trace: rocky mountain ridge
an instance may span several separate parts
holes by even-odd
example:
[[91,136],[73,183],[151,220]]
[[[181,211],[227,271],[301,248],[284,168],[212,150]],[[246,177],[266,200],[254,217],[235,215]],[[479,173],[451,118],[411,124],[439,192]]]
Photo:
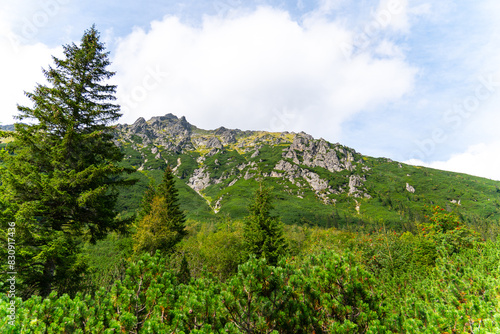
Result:
[[0,131],[14,131],[15,129],[13,124],[8,124],[10,125],[0,125]]
[[[142,117],[131,125],[117,125],[117,145],[140,154],[143,163],[136,167],[140,170],[155,168],[149,164],[152,154],[154,160],[164,162],[171,165],[178,176],[186,180],[186,184],[203,197],[205,189],[214,185],[220,185],[221,190],[234,185],[240,180],[264,178],[272,178],[283,184],[285,190],[301,199],[304,188],[313,191],[324,204],[336,203],[338,194],[346,193],[348,196],[370,198],[364,187],[365,176],[352,173],[357,170],[364,173],[370,170],[356,151],[338,144],[332,144],[322,139],[316,139],[305,133],[274,133],[255,131],[245,131],[221,127],[215,130],[202,130],[190,124],[185,117],[177,117],[171,114],[158,117],[154,117],[147,121]],[[332,184],[328,178],[318,172],[318,168],[331,173],[342,173],[343,182]],[[224,172],[219,175],[213,171],[220,168],[220,159],[209,159],[228,153],[234,157],[225,163]],[[196,164],[186,173],[182,174],[181,167],[184,162],[193,165],[193,159]],[[214,209],[221,206],[221,194],[214,202]],[[269,156],[269,152],[262,152],[273,150],[273,156]],[[175,163],[171,159],[176,156]],[[127,157],[132,159],[132,153]]]
[[[133,187],[120,189],[117,209],[122,215],[132,216],[137,212],[145,190],[151,182],[159,183],[166,165],[171,166],[178,177],[176,184],[179,190],[181,204],[188,217],[202,221],[232,218],[239,219],[248,215],[248,206],[257,188],[262,184],[272,189],[275,200],[275,213],[286,223],[330,226],[375,225],[385,224],[414,226],[416,221],[425,221],[426,209],[437,204],[449,211],[458,211],[464,220],[484,226],[497,224],[500,219],[500,182],[462,174],[409,165],[384,158],[377,158],[361,155],[353,149],[321,139],[316,139],[305,133],[246,131],[221,127],[214,130],[203,130],[189,123],[185,118],[168,114],[146,120],[142,117],[132,124],[122,124],[115,126],[115,143],[121,148],[125,158],[121,164],[137,169],[130,177],[139,181]],[[8,148],[8,140],[0,143],[0,149]]]

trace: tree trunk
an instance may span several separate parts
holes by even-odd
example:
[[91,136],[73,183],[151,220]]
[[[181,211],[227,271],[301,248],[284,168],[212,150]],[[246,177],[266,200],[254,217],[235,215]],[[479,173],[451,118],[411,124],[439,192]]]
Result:
[[43,278],[41,282],[40,290],[42,297],[48,297],[52,291],[52,287],[53,283],[55,268],[55,263],[53,258],[49,258],[45,263],[43,271]]

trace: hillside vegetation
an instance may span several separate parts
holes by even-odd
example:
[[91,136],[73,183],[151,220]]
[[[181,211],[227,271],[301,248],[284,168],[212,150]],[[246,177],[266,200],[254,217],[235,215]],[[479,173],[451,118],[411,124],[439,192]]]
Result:
[[[90,266],[87,278],[88,287],[71,295],[53,293],[46,299],[34,296],[24,301],[18,300],[16,324],[4,333],[31,332],[66,332],[111,333],[117,331],[135,333],[216,333],[220,332],[239,333],[257,332],[304,333],[498,333],[500,326],[500,242],[483,241],[464,225],[436,207],[431,220],[415,234],[381,231],[371,234],[343,232],[335,229],[290,227],[284,229],[289,251],[275,266],[253,256],[248,260],[234,256],[245,252],[242,227],[236,222],[213,224],[188,222],[188,235],[170,256],[146,253],[125,260],[126,240],[116,235],[89,248]],[[0,306],[0,319],[9,319],[8,303],[2,302]],[[189,279],[182,279],[182,258],[187,259]],[[448,230],[438,227],[442,222],[450,222]],[[4,320],[2,328],[9,328]]]
[[478,228],[486,235],[500,217],[500,182],[468,175],[409,165],[392,161],[388,159],[363,156],[352,149],[338,144],[332,144],[322,139],[316,139],[304,133],[273,133],[253,131],[230,130],[222,127],[215,130],[201,130],[190,124],[184,119],[170,114],[147,121],[139,119],[133,125],[118,125],[116,142],[125,154],[124,165],[139,170],[134,177],[140,180],[136,186],[123,192],[118,207],[125,213],[132,214],[137,208],[149,178],[159,181],[161,171],[169,164],[179,178],[178,186],[183,204],[189,218],[206,221],[216,219],[221,216],[240,219],[247,215],[249,200],[260,182],[273,189],[275,200],[275,213],[287,224],[301,224],[348,229],[370,229],[388,226],[397,230],[412,230],[415,223],[423,222],[426,206],[439,205],[460,215],[462,220]]
[[[114,233],[94,244],[87,243],[78,258],[79,268],[78,284],[47,296],[27,295],[16,299],[15,320],[10,320],[13,309],[6,295],[0,301],[0,324],[6,333],[57,332],[110,333],[117,331],[135,333],[214,333],[218,332],[241,333],[495,333],[500,331],[500,248],[498,215],[499,183],[491,180],[394,162],[387,159],[366,157],[349,148],[315,139],[303,133],[272,133],[219,129],[214,131],[200,130],[171,115],[158,118],[165,141],[144,136],[147,127],[131,135],[131,126],[118,126],[114,140],[125,154],[122,167],[137,170],[126,177],[137,181],[135,185],[121,188],[118,201],[119,217],[133,221],[124,232]],[[167,166],[172,166],[170,189],[176,188],[177,204],[185,218],[182,233],[173,242],[162,222],[162,207],[168,209],[173,204],[163,204],[155,209],[154,197],[163,186]],[[178,125],[184,122],[190,131],[190,142],[169,134],[169,125]],[[263,186],[269,194],[262,218],[252,203]],[[148,127],[156,120],[140,123]],[[7,292],[10,285],[1,283]],[[263,241],[273,234],[275,239]]]
[[114,103],[116,87],[105,82],[115,74],[107,70],[110,61],[95,26],[85,32],[80,44],[63,45],[63,58],[53,57],[54,66],[42,71],[48,80],[27,94],[33,107],[19,106],[19,120],[36,120],[28,124],[16,123],[12,132],[0,131],[0,252],[4,261],[0,263],[0,327],[2,333],[467,333],[500,333],[500,295],[499,182],[364,156],[350,148],[302,133],[275,133],[226,129],[202,130],[171,114],[125,125],[110,126],[120,118],[120,107]]

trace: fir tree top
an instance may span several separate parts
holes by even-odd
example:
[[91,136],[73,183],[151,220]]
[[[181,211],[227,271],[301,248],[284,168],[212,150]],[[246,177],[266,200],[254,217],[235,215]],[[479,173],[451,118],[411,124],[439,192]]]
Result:
[[20,113],[16,118],[20,120],[31,119],[37,119],[41,129],[63,137],[69,128],[77,132],[92,132],[96,130],[104,130],[106,126],[115,121],[121,116],[119,106],[111,102],[117,99],[114,95],[117,86],[101,83],[116,74],[106,69],[110,63],[104,44],[99,41],[100,35],[93,25],[82,37],[80,45],[73,43],[63,46],[65,58],[60,59],[53,56],[55,67],[49,66],[48,70],[42,70],[48,82],[53,87],[37,84],[34,92],[25,94],[35,103],[33,108],[18,106]]

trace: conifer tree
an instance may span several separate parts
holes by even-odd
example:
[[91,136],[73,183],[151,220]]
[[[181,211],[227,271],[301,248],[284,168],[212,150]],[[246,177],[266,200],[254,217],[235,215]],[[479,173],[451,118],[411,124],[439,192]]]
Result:
[[137,218],[139,221],[143,219],[146,215],[150,213],[152,208],[152,204],[153,200],[156,195],[156,186],[154,182],[155,181],[151,179],[143,195],[141,203],[141,207],[137,215]]
[[184,284],[188,284],[190,280],[191,276],[188,263],[185,255],[183,255],[183,256],[177,276],[178,282]]
[[[162,252],[170,252],[177,243],[186,235],[185,224],[186,219],[184,213],[181,211],[178,200],[178,192],[175,186],[175,177],[170,167],[167,167],[164,173],[162,182],[156,189],[149,187],[144,196],[142,214],[137,226],[134,249],[137,252],[145,251],[154,254],[158,249]],[[148,199],[152,199],[150,203]]]
[[258,258],[265,257],[270,264],[274,265],[278,262],[279,257],[286,254],[288,250],[288,245],[284,237],[284,233],[282,224],[279,218],[271,215],[272,206],[271,191],[267,188],[263,188],[261,184],[257,192],[256,190],[254,201],[249,207],[250,215],[246,218],[244,228],[244,235],[247,251],[251,254],[255,254]]
[[181,237],[185,235],[185,224],[186,218],[184,214],[180,208],[178,197],[178,191],[175,185],[175,177],[172,170],[170,166],[167,166],[163,175],[162,183],[158,187],[158,195],[165,198],[166,204],[166,208],[168,216],[170,220],[168,224],[170,229],[175,231],[180,234]]
[[18,106],[20,123],[15,124],[15,132],[10,133],[14,140],[7,146],[9,153],[3,152],[4,166],[1,171],[3,192],[15,206],[15,218],[17,238],[17,256],[20,284],[25,284],[22,290],[47,296],[54,288],[64,293],[69,281],[79,277],[82,266],[77,262],[81,243],[85,241],[93,242],[104,237],[110,231],[123,228],[126,222],[116,220],[115,204],[117,197],[116,187],[125,183],[122,177],[123,173],[132,171],[116,165],[123,158],[120,149],[113,143],[113,123],[121,116],[119,106],[114,104],[116,87],[105,82],[115,74],[106,69],[110,63],[104,44],[100,42],[98,32],[93,25],[83,36],[79,45],[73,44],[63,46],[64,58],[53,57],[54,66],[42,71],[48,81],[47,85],[38,84],[33,92],[25,94],[33,103],[32,107]]

